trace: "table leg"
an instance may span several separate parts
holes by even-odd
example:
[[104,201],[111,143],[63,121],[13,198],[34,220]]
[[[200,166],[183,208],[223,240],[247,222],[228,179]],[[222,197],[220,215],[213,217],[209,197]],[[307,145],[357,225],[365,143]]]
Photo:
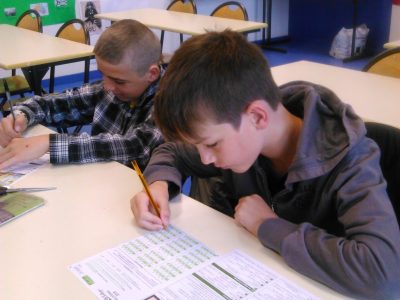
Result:
[[358,20],[358,0],[353,0],[353,14],[352,27],[353,25],[352,32],[351,51],[350,57],[343,59],[343,62],[347,62],[360,58],[361,58],[365,55],[360,54],[358,55],[355,54],[355,45],[356,35],[356,31]]
[[22,71],[29,84],[33,91],[35,95],[42,95],[43,93],[42,84],[42,80],[49,68],[46,66],[40,66],[38,67],[32,67],[22,68]]
[[[271,46],[272,42],[271,41],[271,31],[272,25],[271,27],[272,13],[272,0],[263,0],[263,23],[267,22],[268,28],[267,26],[267,30],[263,29],[262,40],[261,48],[265,49],[266,50],[276,51],[278,52],[287,53],[287,50],[285,49]],[[268,12],[267,17],[266,14],[266,9]],[[267,36],[265,36],[266,31],[267,32]]]

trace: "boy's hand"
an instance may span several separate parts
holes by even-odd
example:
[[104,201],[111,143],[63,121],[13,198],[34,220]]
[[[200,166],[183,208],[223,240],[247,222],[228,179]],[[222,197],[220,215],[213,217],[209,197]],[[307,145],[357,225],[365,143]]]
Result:
[[266,220],[272,218],[279,218],[272,210],[264,200],[258,195],[251,195],[239,199],[238,205],[235,208],[235,212],[234,217],[236,221],[250,232],[256,236],[259,226]]
[[0,150],[0,170],[16,164],[21,163],[28,162],[38,158],[45,154],[49,149],[49,135],[43,135],[25,138],[16,138],[12,139],[10,143],[4,148]]
[[17,115],[14,123],[14,117],[10,113],[7,117],[2,119],[0,123],[0,146],[5,147],[9,144],[12,139],[19,137],[21,137],[21,133],[26,130],[27,126],[27,120],[25,116],[21,114]]
[[149,230],[160,230],[168,226],[169,222],[170,213],[169,206],[169,202],[168,183],[164,181],[157,181],[149,185],[149,188],[154,199],[160,210],[161,219],[158,217],[151,204],[148,196],[144,190],[135,195],[131,200],[131,209],[135,217],[136,222],[139,226]]

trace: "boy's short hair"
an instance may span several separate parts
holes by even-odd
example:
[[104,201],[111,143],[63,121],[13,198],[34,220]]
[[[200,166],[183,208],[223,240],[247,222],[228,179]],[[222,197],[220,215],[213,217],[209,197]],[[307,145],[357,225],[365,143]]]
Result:
[[212,121],[216,123],[230,123],[237,129],[240,125],[241,115],[252,101],[262,99],[267,101],[274,110],[281,99],[280,92],[273,79],[268,63],[259,47],[247,41],[242,34],[228,30],[221,32],[211,32],[190,38],[177,50],[172,58],[160,85],[155,101],[155,109],[154,114],[155,120],[166,139],[184,141],[188,139],[199,139],[196,126],[207,121]]
[[102,33],[95,46],[94,51],[95,55],[108,62],[115,65],[122,63],[130,62],[132,70],[139,75],[142,76],[146,73],[151,64],[159,64],[161,55],[161,46],[159,40],[151,30],[140,22],[133,20],[122,20],[112,24],[109,28]]

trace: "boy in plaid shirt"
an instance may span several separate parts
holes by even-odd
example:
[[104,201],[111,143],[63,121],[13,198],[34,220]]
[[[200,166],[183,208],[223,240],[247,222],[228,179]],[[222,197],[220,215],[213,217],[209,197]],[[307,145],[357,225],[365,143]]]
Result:
[[[142,24],[133,20],[124,20],[115,23],[101,35],[94,49],[99,71],[103,74],[103,81],[66,91],[61,94],[51,94],[41,97],[37,95],[15,107],[15,121],[11,114],[0,122],[0,144],[3,148],[0,152],[0,169],[22,162],[27,162],[37,158],[49,151],[51,164],[86,163],[115,160],[128,166],[133,159],[143,167],[147,164],[152,150],[163,142],[161,133],[155,126],[151,117],[153,99],[164,70],[160,63],[161,49],[159,41],[152,31]],[[60,127],[87,124],[92,124],[91,134],[83,133],[79,135],[63,134],[48,134],[32,137],[22,138],[21,133],[31,126],[38,124]]]

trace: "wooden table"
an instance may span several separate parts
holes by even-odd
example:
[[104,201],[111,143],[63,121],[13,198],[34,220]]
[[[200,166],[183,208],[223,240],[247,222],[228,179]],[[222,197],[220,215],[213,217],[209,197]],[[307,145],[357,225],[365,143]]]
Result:
[[36,73],[39,68],[45,68],[52,65],[58,65],[83,60],[88,57],[93,56],[93,46],[88,45],[75,42],[41,33],[36,32],[10,25],[0,24],[0,40],[3,41],[0,47],[0,67],[8,70],[20,68],[25,68],[25,73],[31,75],[31,78],[27,78],[35,93],[41,95],[41,82],[42,78]]
[[400,128],[400,119],[398,114],[400,102],[400,79],[353,70],[334,66],[316,63],[308,61],[300,61],[283,65],[272,68],[272,73],[275,80],[278,85],[297,80],[308,81],[328,87],[336,93],[342,101],[351,105],[359,116],[366,120],[384,123]]
[[398,41],[394,41],[386,43],[385,43],[383,47],[386,49],[390,49],[398,47],[400,47],[400,40],[396,40]]
[[[45,205],[0,227],[0,284],[1,298],[9,300],[32,299],[52,300],[89,299],[96,299],[93,293],[69,271],[68,266],[146,233],[146,231],[137,227],[130,209],[130,198],[142,188],[140,181],[133,170],[115,162],[90,164],[55,166],[48,164],[23,178],[13,185],[17,187],[56,186],[56,190],[36,193],[45,199]],[[199,240],[219,254],[223,254],[235,249],[239,249],[260,261],[284,277],[323,299],[344,299],[340,295],[326,287],[301,275],[288,267],[279,255],[262,246],[258,240],[225,215],[188,197],[183,196],[171,202],[172,217],[171,223]],[[33,134],[42,133],[40,129]]]
[[208,31],[221,31],[229,28],[234,31],[241,32],[253,32],[267,27],[266,23],[236,20],[209,16],[170,11],[162,9],[148,8],[143,9],[137,9],[125,11],[98,14],[94,17],[112,21],[116,21],[124,19],[134,19],[152,28],[191,35],[197,35],[205,33]]

